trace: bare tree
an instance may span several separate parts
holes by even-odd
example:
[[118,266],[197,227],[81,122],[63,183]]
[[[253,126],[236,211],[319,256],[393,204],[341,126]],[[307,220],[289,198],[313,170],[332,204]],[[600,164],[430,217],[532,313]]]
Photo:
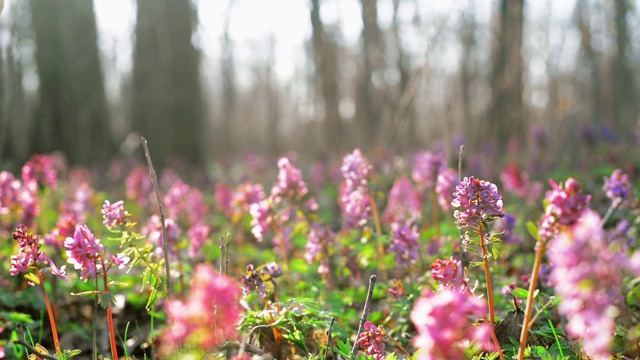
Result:
[[637,119],[639,106],[634,81],[634,73],[628,58],[629,44],[629,34],[627,21],[630,3],[627,1],[617,0],[613,0],[615,15],[615,19],[614,23],[616,50],[611,64],[612,68],[613,84],[612,109],[614,124],[619,131],[624,131],[633,127]]
[[110,132],[105,95],[104,80],[98,51],[96,23],[92,1],[80,0],[63,0],[57,1],[31,0],[32,23],[37,46],[36,59],[38,68],[40,103],[33,124],[33,152],[49,152],[62,149],[71,164],[104,161],[113,156],[114,147]]
[[133,77],[133,85],[132,124],[134,129],[147,138],[155,161],[162,167],[172,155],[195,164],[202,164],[204,160],[204,114],[199,71],[200,55],[191,40],[197,23],[197,16],[190,0],[138,0]]
[[233,0],[229,0],[224,21],[224,28],[222,36],[221,72],[222,86],[222,130],[220,136],[217,137],[220,143],[220,150],[226,153],[233,153],[234,148],[232,125],[236,119],[237,96],[238,90],[237,90],[235,66],[233,42],[229,34],[229,30],[231,19],[231,12],[233,4]]
[[486,124],[481,131],[476,132],[476,144],[489,140],[496,145],[498,151],[504,151],[509,140],[525,144],[526,127],[523,97],[523,62],[522,53],[524,14],[524,0],[500,0],[497,24],[498,28],[494,36],[492,55],[491,90],[491,100],[487,115]]
[[324,111],[324,138],[323,151],[331,150],[338,151],[342,148],[342,133],[343,131],[342,120],[339,109],[341,97],[338,81],[338,64],[337,47],[335,43],[332,39],[331,33],[327,32],[320,16],[320,0],[311,0],[310,14],[312,27],[312,43],[315,67],[316,69],[314,81],[319,85],[321,97],[322,107]]
[[382,67],[383,62],[382,55],[382,38],[378,20],[377,0],[361,0],[361,13],[363,22],[362,37],[362,68],[358,80],[356,108],[357,117],[359,121],[364,138],[361,146],[365,148],[371,148],[379,143],[380,132],[382,116],[381,115],[382,108],[381,100],[373,80],[375,71]]
[[582,98],[586,99],[585,109],[585,114],[593,124],[602,123],[602,102],[600,64],[599,55],[592,45],[592,33],[590,23],[590,17],[589,4],[582,0],[577,1],[575,11],[575,20],[580,33],[581,54],[578,60],[578,65],[588,74],[588,78],[583,82],[584,86],[579,86],[578,90]]

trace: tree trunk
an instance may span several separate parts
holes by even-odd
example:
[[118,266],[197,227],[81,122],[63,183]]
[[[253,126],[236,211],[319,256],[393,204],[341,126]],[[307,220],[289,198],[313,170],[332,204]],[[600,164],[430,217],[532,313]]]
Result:
[[612,62],[613,86],[613,118],[615,128],[622,133],[626,133],[630,129],[634,127],[638,113],[638,101],[634,84],[634,73],[627,57],[627,52],[629,48],[629,40],[627,18],[629,2],[621,0],[613,0],[615,8],[615,12],[616,52]]
[[312,27],[312,44],[316,71],[314,80],[319,85],[322,98],[322,104],[324,111],[324,143],[321,147],[321,151],[334,151],[339,152],[342,148],[342,133],[343,131],[342,120],[339,110],[340,102],[340,94],[338,80],[338,64],[336,44],[327,32],[320,17],[320,0],[312,0],[311,13],[310,12]]
[[500,154],[505,151],[510,141],[516,144],[526,144],[526,128],[523,98],[523,66],[522,49],[524,16],[523,12],[524,0],[500,0],[498,31],[495,36],[492,57],[492,65],[491,84],[492,96],[486,121],[486,127],[477,133],[475,144],[485,146],[488,141]]
[[193,164],[203,164],[204,113],[199,74],[200,55],[191,40],[196,24],[196,14],[189,0],[138,0],[135,49],[134,53],[132,123],[134,129],[147,138],[152,156],[159,166],[166,165],[167,161],[173,157],[181,159]]
[[71,164],[86,164],[106,161],[114,155],[114,148],[109,126],[104,86],[104,80],[98,52],[96,22],[92,1],[80,0],[31,0],[32,23],[36,40],[36,59],[38,67],[40,104],[33,126],[34,142],[33,152],[45,153],[57,150],[62,150]]

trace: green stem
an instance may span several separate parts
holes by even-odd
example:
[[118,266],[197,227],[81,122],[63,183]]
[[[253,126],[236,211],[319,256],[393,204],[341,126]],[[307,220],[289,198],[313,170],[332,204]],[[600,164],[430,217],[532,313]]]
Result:
[[378,212],[373,193],[370,193],[369,196],[371,206],[378,239],[377,241],[378,245],[378,254],[380,262],[381,269],[384,281],[387,282],[388,280],[388,276],[384,256],[384,246],[381,238],[382,234],[381,224]]

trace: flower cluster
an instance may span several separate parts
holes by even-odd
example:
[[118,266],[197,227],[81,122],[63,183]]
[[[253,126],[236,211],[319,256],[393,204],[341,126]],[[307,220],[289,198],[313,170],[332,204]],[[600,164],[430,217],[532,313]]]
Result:
[[372,212],[371,203],[371,196],[367,187],[372,167],[369,163],[362,155],[360,149],[355,149],[354,152],[344,157],[341,169],[343,180],[340,189],[339,198],[339,202],[344,222],[344,227],[348,229],[353,229],[363,227],[367,222]]
[[271,193],[274,203],[279,203],[283,198],[296,201],[301,199],[308,194],[309,191],[307,186],[303,179],[301,171],[291,163],[291,162],[286,156],[279,159],[277,166],[279,170],[276,183],[272,188]]
[[130,172],[125,181],[126,189],[126,194],[129,199],[134,200],[141,206],[146,206],[149,200],[149,197],[152,191],[152,183],[149,177],[149,174],[146,168],[142,166],[138,166]]
[[453,200],[453,195],[455,190],[459,183],[459,179],[457,173],[453,169],[447,168],[439,172],[436,181],[435,192],[438,197],[438,203],[442,208],[443,210],[448,211],[451,209],[451,204]]
[[29,162],[24,165],[22,169],[22,178],[26,185],[31,183],[44,185],[54,189],[57,187],[57,174],[53,166],[53,160],[50,156],[38,155],[33,155]]
[[196,257],[199,250],[205,243],[209,237],[211,230],[209,225],[200,224],[196,224],[191,227],[187,233],[187,238],[189,241],[190,246],[188,249],[188,256],[192,258]]
[[241,291],[237,284],[225,276],[217,274],[215,270],[209,265],[198,265],[195,270],[190,295],[186,301],[173,299],[168,302],[165,309],[167,314],[169,327],[165,330],[161,337],[161,344],[160,353],[167,357],[182,346],[195,346],[200,349],[209,350],[220,345],[229,340],[235,340],[238,335],[236,324],[240,318],[241,310],[239,303]]
[[323,255],[323,246],[327,246],[332,243],[335,236],[328,227],[319,225],[320,224],[313,222],[311,228],[307,235],[307,243],[305,247],[305,251],[304,258],[308,264],[312,264],[315,261],[320,261],[320,265],[318,268],[318,274],[329,273],[328,258]]
[[384,329],[380,326],[376,327],[371,321],[366,321],[363,326],[363,330],[356,341],[358,346],[368,355],[372,355],[375,360],[381,360],[385,358],[385,352],[384,350],[385,346],[384,339],[386,335]]
[[100,240],[95,238],[93,234],[86,225],[81,225],[77,226],[73,237],[69,237],[65,240],[64,245],[68,259],[68,263],[72,264],[76,270],[81,269],[80,279],[90,279],[95,278],[97,269],[99,265],[97,261],[103,249],[103,246],[100,242]]
[[432,271],[432,278],[440,283],[439,288],[440,289],[444,288],[462,292],[468,289],[467,279],[464,276],[463,271],[463,267],[460,261],[452,256],[448,259],[438,259],[431,264],[430,267]]
[[20,181],[14,178],[13,174],[3,170],[0,174],[0,215],[4,215],[9,214],[12,208],[18,205],[18,196],[20,191],[21,185]]
[[610,177],[604,177],[604,184],[603,189],[605,193],[608,198],[614,201],[619,201],[624,202],[630,200],[632,197],[632,186],[629,180],[628,174],[624,173],[619,169],[615,169],[612,173]]
[[490,338],[491,325],[486,322],[475,328],[470,319],[483,318],[486,314],[486,305],[483,300],[467,292],[460,292],[445,288],[435,292],[426,290],[414,304],[410,317],[418,334],[413,339],[413,344],[418,350],[415,359],[424,360],[451,359],[465,359],[464,351],[470,341],[474,340],[483,348],[490,351],[493,347]]
[[539,224],[539,236],[544,241],[551,239],[559,230],[559,226],[568,226],[574,224],[582,214],[587,207],[592,195],[581,194],[578,180],[570,178],[565,181],[564,186],[561,186],[552,180],[549,181],[553,189],[546,193],[545,199],[548,204],[542,217]]
[[126,217],[128,214],[124,208],[124,202],[121,200],[116,202],[112,204],[107,200],[105,200],[102,211],[104,222],[103,220],[103,224],[108,227],[116,227],[121,225],[125,223]]
[[[18,242],[18,255],[11,255],[11,267],[10,272],[11,276],[15,276],[21,273],[27,272],[30,268],[34,267],[38,268],[43,265],[49,265],[51,273],[61,278],[66,279],[65,270],[65,266],[58,268],[46,254],[40,250],[40,237],[29,231],[25,225],[20,224],[15,230],[12,235],[13,239]],[[34,285],[31,281],[30,285]]]
[[243,290],[244,296],[250,293],[254,290],[256,290],[260,297],[266,297],[266,286],[259,272],[255,270],[253,264],[249,264],[246,268],[246,274],[241,275],[242,284],[244,285]]
[[502,209],[503,205],[501,196],[498,192],[496,185],[487,181],[478,179],[473,176],[469,178],[465,177],[461,183],[456,188],[454,195],[454,199],[451,204],[454,208],[460,208],[454,212],[458,229],[466,227],[478,228],[480,224],[504,216]]
[[388,195],[388,204],[382,217],[385,222],[390,223],[398,221],[406,221],[413,223],[419,220],[421,216],[422,202],[420,195],[414,188],[409,178],[407,177],[401,177],[395,181]]
[[389,295],[390,295],[395,299],[399,299],[407,295],[409,295],[408,294],[401,279],[392,279],[392,285],[388,290]]
[[586,209],[572,226],[560,232],[551,240],[548,250],[548,255],[552,270],[550,277],[556,292],[562,299],[558,309],[560,313],[568,318],[567,331],[570,336],[582,338],[585,350],[595,359],[609,359],[611,355],[609,347],[615,331],[616,304],[622,299],[620,286],[624,271],[633,269],[625,252],[615,251],[608,247],[606,236],[600,225],[601,219],[597,213]]
[[542,184],[538,182],[530,183],[528,174],[525,172],[520,172],[518,168],[515,164],[508,164],[501,173],[501,180],[505,190],[514,194],[520,198],[532,202],[539,196],[542,189]]
[[417,226],[411,224],[407,222],[395,222],[391,224],[391,233],[392,231],[390,251],[395,252],[395,260],[397,267],[410,266],[414,264],[420,257],[420,245],[418,241],[419,238],[419,234],[417,230]]
[[416,154],[413,160],[414,166],[412,173],[412,177],[415,182],[426,188],[433,188],[436,183],[437,178],[440,172],[446,168],[446,163],[443,156],[427,151]]

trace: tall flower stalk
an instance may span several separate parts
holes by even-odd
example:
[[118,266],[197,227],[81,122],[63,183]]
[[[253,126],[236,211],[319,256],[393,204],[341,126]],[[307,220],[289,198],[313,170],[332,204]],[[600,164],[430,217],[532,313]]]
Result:
[[561,228],[575,224],[591,199],[590,195],[581,194],[578,181],[572,178],[568,178],[563,187],[552,180],[549,181],[553,189],[546,193],[545,200],[547,204],[545,211],[539,223],[538,230],[533,269],[530,281],[528,296],[520,339],[520,346],[518,356],[518,360],[523,360],[526,346],[528,339],[528,334],[531,323],[530,319],[532,315],[534,297],[537,286],[539,273],[543,256],[548,243],[554,238]]
[[[11,266],[10,275],[15,276],[23,272],[30,286],[39,286],[42,291],[49,318],[56,354],[62,355],[54,313],[48,296],[45,289],[44,282],[45,278],[42,270],[48,266],[49,270],[52,274],[66,280],[65,267],[57,268],[50,258],[40,249],[40,236],[30,232],[25,225],[22,224],[17,227],[13,233],[13,239],[18,242],[18,254],[11,256]],[[32,270],[36,273],[29,272]]]

